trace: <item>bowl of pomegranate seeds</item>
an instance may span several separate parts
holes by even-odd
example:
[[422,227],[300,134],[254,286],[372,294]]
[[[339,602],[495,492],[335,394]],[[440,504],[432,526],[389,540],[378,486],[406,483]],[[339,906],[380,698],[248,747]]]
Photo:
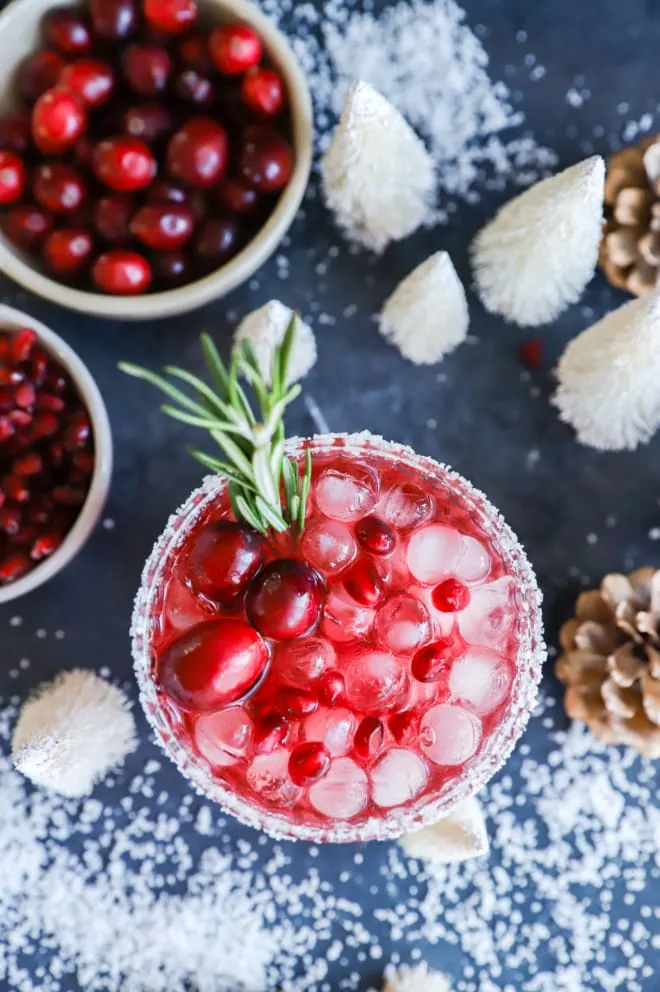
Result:
[[0,604],[16,598],[40,586],[62,569],[83,546],[100,517],[109,487],[112,463],[112,440],[107,413],[100,392],[84,363],[60,337],[25,313],[0,304]]
[[223,295],[247,279],[274,251],[295,217],[308,181],[312,151],[312,112],[306,79],[285,37],[250,0],[89,0],[55,8],[50,0],[14,0],[0,15],[2,107],[0,111],[0,269],[29,290],[74,310],[119,319],[149,319],[185,312]]

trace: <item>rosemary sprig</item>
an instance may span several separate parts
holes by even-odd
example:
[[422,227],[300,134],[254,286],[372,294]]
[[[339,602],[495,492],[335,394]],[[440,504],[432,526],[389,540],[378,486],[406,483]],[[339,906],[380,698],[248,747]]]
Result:
[[[294,462],[285,455],[284,410],[302,392],[299,385],[287,386],[288,371],[297,321],[294,314],[280,345],[274,349],[270,390],[266,385],[250,342],[243,341],[226,367],[208,333],[201,336],[201,349],[212,380],[212,386],[186,370],[170,365],[163,370],[169,379],[142,367],[122,362],[118,367],[128,375],[145,380],[158,388],[173,402],[162,405],[163,412],[181,422],[207,430],[224,455],[223,459],[194,448],[188,448],[191,455],[205,467],[228,478],[230,500],[236,517],[265,534],[269,529],[282,532],[295,525],[302,532],[311,479],[311,453],[307,450],[302,476]],[[255,413],[239,378],[245,379],[253,391],[259,409]],[[170,380],[179,380],[194,391],[193,397]]]

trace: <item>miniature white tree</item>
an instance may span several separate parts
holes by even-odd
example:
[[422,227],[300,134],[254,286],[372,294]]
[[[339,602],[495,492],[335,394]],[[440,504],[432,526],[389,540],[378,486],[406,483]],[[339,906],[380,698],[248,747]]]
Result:
[[551,321],[569,305],[577,300],[594,274],[602,231],[605,166],[602,157],[593,156],[535,185],[502,207],[494,219],[479,232],[472,245],[472,256],[477,290],[486,309],[524,326],[533,326]]
[[446,976],[438,972],[430,971],[426,962],[412,966],[403,965],[397,968],[390,965],[385,969],[383,992],[451,992],[451,984]]
[[[271,385],[271,370],[274,350],[282,341],[293,315],[293,310],[278,300],[271,301],[248,314],[241,322],[235,331],[234,348],[243,340],[247,340],[251,343],[262,375],[267,384]],[[288,381],[292,384],[307,375],[317,360],[316,343],[313,330],[298,317],[290,362]]]
[[424,860],[448,863],[462,861],[486,855],[489,850],[488,836],[483,812],[477,799],[472,797],[459,804],[449,814],[430,826],[403,836],[399,842],[409,856]]

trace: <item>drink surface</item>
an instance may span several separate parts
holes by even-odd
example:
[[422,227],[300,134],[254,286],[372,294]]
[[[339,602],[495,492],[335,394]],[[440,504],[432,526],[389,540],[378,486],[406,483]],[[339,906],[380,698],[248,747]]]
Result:
[[[218,618],[250,623],[245,594],[211,598],[197,561],[199,544],[220,533],[215,553],[221,558],[226,551],[218,525],[234,519],[223,495],[208,506],[168,563],[163,593],[157,598],[151,639],[152,673],[168,728],[195,764],[205,765],[214,779],[256,809],[276,813],[291,823],[321,828],[382,817],[424,801],[469,772],[509,709],[518,649],[519,583],[482,529],[473,503],[465,499],[457,482],[382,457],[375,448],[350,456],[341,448],[316,454],[304,535],[277,535],[264,544],[265,561],[299,559],[321,576],[322,604],[319,620],[303,637],[265,637],[268,658],[257,680],[239,701],[215,708],[180,705],[162,690],[164,664],[183,635],[213,630]],[[277,627],[288,606],[264,621]]]

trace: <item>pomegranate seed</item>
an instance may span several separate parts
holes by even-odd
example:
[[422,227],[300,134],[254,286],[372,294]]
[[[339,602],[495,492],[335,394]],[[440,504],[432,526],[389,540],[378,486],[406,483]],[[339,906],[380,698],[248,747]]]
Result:
[[279,690],[276,697],[277,706],[289,717],[301,717],[314,713],[318,707],[318,700],[312,693],[305,690],[292,688],[287,686],[283,686]]
[[9,536],[13,536],[17,534],[21,528],[22,518],[20,511],[16,508],[12,507],[5,507],[0,510],[0,530]]
[[72,451],[84,447],[89,439],[91,432],[91,425],[89,419],[86,414],[81,412],[74,415],[71,419],[63,434],[63,442],[65,449]]
[[67,89],[78,97],[86,107],[96,108],[108,101],[112,94],[115,86],[115,79],[113,71],[109,64],[98,59],[80,59],[72,63],[63,70],[58,81],[58,85]]
[[195,219],[193,212],[188,206],[172,204],[147,204],[136,213],[130,224],[130,231],[135,237],[150,248],[156,250],[165,250],[178,248],[191,238],[194,229]]
[[343,676],[338,672],[331,671],[324,674],[319,680],[317,684],[317,689],[320,700],[329,705],[335,705],[341,702],[345,696],[345,681]]
[[62,412],[66,405],[62,397],[46,392],[39,392],[36,398],[36,409],[41,412],[42,411],[57,413]]
[[45,240],[43,247],[43,258],[48,268],[58,275],[73,275],[84,269],[92,256],[93,246],[93,241],[91,236],[86,230],[56,230],[50,233]]
[[84,476],[91,475],[94,469],[95,463],[94,455],[91,452],[79,451],[73,455],[72,461],[75,466]]
[[37,247],[52,227],[53,221],[51,215],[36,207],[29,205],[17,205],[6,214],[2,222],[2,229],[7,238],[16,246],[23,249],[33,249]]
[[115,251],[99,256],[92,269],[92,278],[97,287],[108,293],[120,295],[134,295],[146,292],[151,282],[152,276],[151,269],[148,262],[140,255],[134,252],[124,251]]
[[57,394],[63,394],[69,388],[70,381],[66,373],[58,366],[54,365],[50,365],[47,374],[46,383],[50,391]]
[[23,576],[31,567],[30,559],[25,554],[16,554],[7,557],[0,562],[0,584],[7,584]]
[[254,740],[256,751],[263,753],[268,753],[281,746],[287,742],[291,728],[288,719],[282,714],[273,710],[262,713],[254,728]]
[[80,55],[88,53],[92,47],[92,39],[89,25],[79,11],[73,8],[61,7],[49,11],[44,19],[45,36],[48,43],[66,55]]
[[154,96],[164,91],[167,85],[168,79],[172,69],[172,60],[167,50],[159,46],[143,44],[133,44],[126,49],[123,59],[123,68],[124,74],[131,88],[138,94],[142,96]]
[[344,577],[344,587],[346,591],[355,601],[364,606],[374,607],[383,600],[386,593],[385,585],[378,571],[372,562],[365,558],[359,558],[349,569]]
[[11,420],[7,417],[0,416],[0,442],[6,442],[15,434],[15,427]]
[[50,556],[62,544],[63,536],[58,532],[49,532],[38,537],[34,542],[30,551],[30,556],[32,560],[38,561]]
[[23,410],[13,409],[9,415],[10,420],[16,427],[21,428],[30,426],[32,424],[33,418],[31,414]]
[[239,171],[243,180],[258,191],[267,193],[279,191],[289,182],[293,169],[293,153],[290,145],[279,133],[272,128],[260,125],[252,125],[246,129],[239,155]]
[[24,524],[17,534],[12,539],[12,544],[20,548],[31,547],[39,535],[38,528],[32,524]]
[[134,32],[138,25],[138,12],[135,0],[90,0],[89,9],[94,31],[101,39],[112,42],[116,42],[126,38]]
[[53,441],[48,448],[49,463],[54,468],[59,468],[64,460],[65,452],[63,444],[59,441]]
[[216,710],[238,700],[251,690],[261,677],[268,662],[268,648],[257,632],[243,621],[222,618],[203,622],[189,629],[170,644],[161,657],[159,671],[163,688],[179,705],[198,711]]
[[34,387],[31,382],[24,382],[15,390],[15,401],[18,407],[25,409],[29,409],[34,405],[36,396]]
[[198,10],[196,0],[144,0],[144,15],[151,26],[157,30],[169,35],[178,34],[188,30],[197,20]]
[[362,548],[371,553],[380,556],[389,555],[394,549],[396,541],[395,533],[389,525],[376,516],[368,516],[357,523],[355,532],[358,541]]
[[314,742],[300,744],[293,749],[289,758],[288,769],[291,780],[299,786],[305,786],[319,780],[326,775],[330,767],[331,757],[329,752],[323,744]]
[[252,578],[263,564],[265,555],[265,541],[259,533],[241,524],[228,522],[219,522],[199,530],[191,541],[188,553],[187,570],[193,585],[197,590],[215,600],[231,599],[244,591]]
[[48,370],[48,359],[44,352],[37,350],[32,357],[30,369],[30,376],[36,387],[41,387],[45,381]]
[[8,499],[15,503],[23,504],[29,501],[31,494],[29,489],[21,477],[13,475],[7,475],[2,484],[3,491]]
[[132,192],[148,186],[156,174],[156,163],[152,153],[147,145],[138,139],[127,137],[109,138],[99,143],[93,151],[92,166],[95,175],[100,182],[119,192]]
[[536,338],[525,341],[521,346],[520,353],[522,361],[528,368],[536,368],[541,364],[543,356],[543,343],[540,339]]
[[470,601],[470,591],[461,581],[456,578],[449,578],[444,581],[434,588],[432,594],[432,599],[433,603],[438,610],[442,612],[457,612],[465,609],[468,605]]
[[406,711],[401,713],[395,714],[389,718],[388,724],[390,731],[398,744],[413,744],[418,738],[418,729],[419,719],[418,715],[411,711]]
[[441,638],[419,649],[413,657],[411,665],[411,671],[415,679],[425,683],[439,681],[447,676],[455,653],[454,644],[450,638]]
[[14,475],[25,477],[37,475],[43,470],[43,460],[39,454],[32,452],[14,460],[12,464],[12,471]]
[[55,503],[67,506],[79,506],[84,502],[86,495],[84,491],[68,486],[57,486],[52,491],[52,498]]
[[14,386],[22,382],[24,378],[23,373],[18,370],[7,368],[0,366],[0,387]]
[[219,181],[226,167],[228,159],[228,139],[225,130],[209,117],[195,117],[190,120],[171,138],[167,148],[166,160],[168,172],[175,178],[184,181],[197,188],[210,188]]
[[224,178],[217,188],[216,196],[220,206],[237,213],[253,213],[260,202],[258,193],[235,178]]
[[45,154],[58,154],[68,149],[84,132],[87,122],[84,106],[78,97],[62,87],[55,87],[48,90],[40,97],[35,106],[32,117],[32,133],[34,141],[41,152]]
[[281,112],[284,105],[284,88],[280,76],[273,70],[262,67],[254,67],[247,72],[243,78],[241,88],[242,99],[247,108],[259,117],[268,118],[275,117]]
[[37,339],[37,335],[32,329],[24,328],[17,333],[11,340],[10,347],[10,353],[11,357],[16,364],[20,364],[26,362],[30,357],[34,345]]
[[58,433],[60,425],[58,418],[51,413],[46,412],[34,418],[32,425],[32,433],[35,440],[49,437]]
[[209,39],[209,50],[216,68],[226,76],[240,75],[260,62],[262,55],[262,45],[258,34],[249,26],[241,24],[228,24],[214,30]]
[[170,112],[165,106],[155,104],[145,104],[129,108],[123,115],[121,122],[121,129],[125,134],[149,144],[154,144],[165,138],[170,136],[174,128],[173,118]]
[[64,58],[58,53],[50,51],[41,51],[28,58],[21,68],[19,74],[19,91],[22,99],[28,104],[33,105],[45,93],[56,84],[60,74],[66,65]]
[[29,151],[31,144],[31,115],[26,111],[15,111],[4,115],[0,120],[0,148],[14,152],[20,155],[24,155]]
[[21,159],[17,154],[11,151],[3,150],[0,154],[0,204],[3,205],[15,202],[21,197],[25,186],[26,178],[25,168]]
[[324,583],[319,574],[309,566],[295,559],[279,559],[269,563],[255,577],[248,588],[246,596],[246,613],[249,620],[263,636],[283,640],[293,639],[309,632],[316,624],[320,616],[324,594]]
[[9,389],[5,388],[0,390],[0,412],[8,412],[12,410],[14,406],[14,393]]
[[384,740],[384,724],[379,718],[372,716],[368,716],[363,719],[356,730],[354,738],[354,748],[358,755],[365,759],[370,759],[374,757],[379,753],[383,746]]

